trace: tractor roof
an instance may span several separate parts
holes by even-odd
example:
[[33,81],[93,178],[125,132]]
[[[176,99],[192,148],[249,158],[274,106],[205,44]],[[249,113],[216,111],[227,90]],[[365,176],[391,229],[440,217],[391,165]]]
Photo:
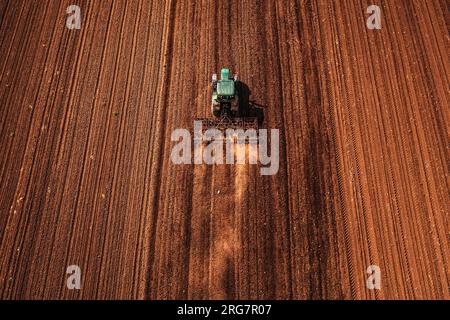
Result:
[[232,80],[220,80],[217,84],[217,94],[221,96],[233,96],[235,93],[234,81]]

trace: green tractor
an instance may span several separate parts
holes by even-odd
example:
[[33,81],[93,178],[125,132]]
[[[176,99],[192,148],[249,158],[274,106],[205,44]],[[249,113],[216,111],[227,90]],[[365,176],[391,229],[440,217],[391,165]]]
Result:
[[230,78],[230,70],[225,68],[221,70],[221,78],[219,81],[217,78],[217,74],[213,74],[212,79],[212,83],[213,91],[212,95],[211,112],[215,117],[227,116],[231,118],[234,118],[238,116],[239,108],[239,96],[236,85],[237,79],[237,74]]
[[230,71],[226,68],[222,68],[219,81],[215,73],[212,77],[212,89],[211,112],[213,117],[208,119],[202,118],[195,120],[202,121],[203,129],[217,129],[221,130],[232,129],[258,129],[258,120],[256,117],[250,116],[245,112],[245,96],[242,96],[245,92],[239,92],[238,88],[240,88],[236,75],[230,77]]

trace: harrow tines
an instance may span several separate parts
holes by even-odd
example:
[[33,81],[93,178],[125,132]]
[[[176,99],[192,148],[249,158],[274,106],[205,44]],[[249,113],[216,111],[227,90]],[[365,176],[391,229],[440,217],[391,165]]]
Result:
[[[222,135],[218,136],[213,140],[226,140],[231,137],[233,141],[240,143],[248,143],[252,144],[257,143],[258,139],[258,122],[257,118],[231,118],[225,117],[217,119],[206,119],[208,118],[197,119],[194,121],[201,121],[201,135],[196,138],[206,143],[206,141],[203,141],[203,135],[207,130],[212,129],[216,129],[222,132]],[[231,132],[232,136],[229,136],[230,133],[226,130],[236,130],[236,132]]]
[[197,119],[194,121],[201,121],[203,130],[213,129],[217,129],[223,131],[227,129],[236,129],[236,130],[240,129],[244,130],[253,129],[258,130],[259,127],[257,118],[230,118],[225,117],[217,119]]

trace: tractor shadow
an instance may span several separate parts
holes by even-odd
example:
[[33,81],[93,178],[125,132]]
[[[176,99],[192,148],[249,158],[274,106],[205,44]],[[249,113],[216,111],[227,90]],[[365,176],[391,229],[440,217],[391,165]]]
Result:
[[264,121],[264,108],[266,107],[250,100],[251,91],[247,85],[244,82],[238,81],[236,83],[236,87],[239,93],[239,117],[246,118],[255,118],[258,120],[258,124],[261,125]]

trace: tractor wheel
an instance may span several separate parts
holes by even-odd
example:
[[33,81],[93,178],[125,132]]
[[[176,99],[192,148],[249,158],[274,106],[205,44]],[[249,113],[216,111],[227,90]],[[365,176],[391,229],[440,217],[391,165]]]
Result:
[[221,113],[220,107],[219,109],[215,109],[213,104],[211,107],[211,111],[212,115],[216,117],[220,117]]

